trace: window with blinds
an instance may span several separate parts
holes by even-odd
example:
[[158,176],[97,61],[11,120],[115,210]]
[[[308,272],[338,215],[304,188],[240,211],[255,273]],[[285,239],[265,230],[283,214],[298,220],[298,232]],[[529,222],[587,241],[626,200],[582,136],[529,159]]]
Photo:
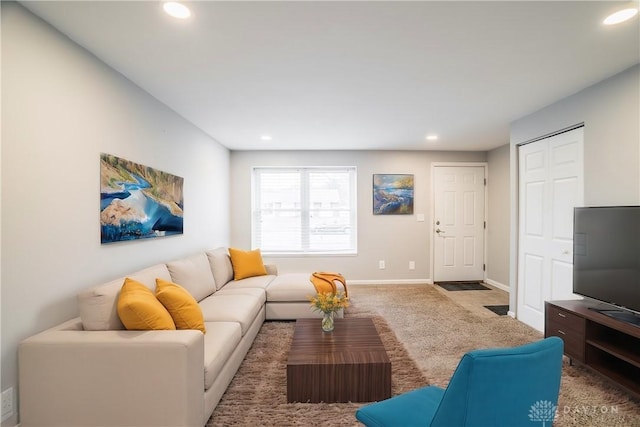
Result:
[[356,235],[356,167],[305,167],[303,168],[253,168],[252,246],[261,249],[262,253],[281,254],[357,254]]

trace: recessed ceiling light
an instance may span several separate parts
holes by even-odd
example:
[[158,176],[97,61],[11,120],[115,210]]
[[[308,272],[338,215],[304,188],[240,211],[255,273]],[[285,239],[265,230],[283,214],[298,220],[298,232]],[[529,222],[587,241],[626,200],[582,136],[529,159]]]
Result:
[[268,141],[272,140],[272,137],[268,135],[264,135],[260,136],[260,139],[264,141]]
[[428,135],[426,136],[426,140],[433,141],[437,140],[439,136],[431,134],[433,135]]
[[166,13],[171,16],[180,19],[186,19],[191,16],[191,12],[188,7],[181,3],[177,2],[163,2],[163,8]]
[[628,20],[634,17],[638,12],[638,8],[634,7],[629,7],[616,12],[608,16],[603,22],[603,24],[608,25],[614,25]]

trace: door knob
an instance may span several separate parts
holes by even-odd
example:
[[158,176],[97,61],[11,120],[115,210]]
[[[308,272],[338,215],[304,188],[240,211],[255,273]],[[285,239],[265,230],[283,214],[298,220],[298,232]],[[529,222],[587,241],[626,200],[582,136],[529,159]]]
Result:
[[439,234],[441,233],[445,233],[445,231],[441,230],[439,228],[434,231]]

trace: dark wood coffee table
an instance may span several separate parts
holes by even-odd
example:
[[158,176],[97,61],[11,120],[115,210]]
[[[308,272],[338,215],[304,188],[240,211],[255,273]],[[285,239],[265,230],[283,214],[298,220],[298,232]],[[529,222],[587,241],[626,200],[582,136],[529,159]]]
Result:
[[383,400],[391,397],[391,364],[375,326],[371,318],[344,318],[335,320],[335,330],[329,333],[321,331],[321,319],[301,319],[297,320],[287,363],[287,402],[366,402]]

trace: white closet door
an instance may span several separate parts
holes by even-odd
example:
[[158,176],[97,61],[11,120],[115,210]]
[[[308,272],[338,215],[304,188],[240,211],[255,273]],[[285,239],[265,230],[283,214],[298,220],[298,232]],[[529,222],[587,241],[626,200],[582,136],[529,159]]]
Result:
[[544,302],[548,300],[570,299],[575,298],[572,289],[573,207],[583,206],[583,127],[519,147],[519,241],[518,262],[517,319],[541,331],[544,331]]

